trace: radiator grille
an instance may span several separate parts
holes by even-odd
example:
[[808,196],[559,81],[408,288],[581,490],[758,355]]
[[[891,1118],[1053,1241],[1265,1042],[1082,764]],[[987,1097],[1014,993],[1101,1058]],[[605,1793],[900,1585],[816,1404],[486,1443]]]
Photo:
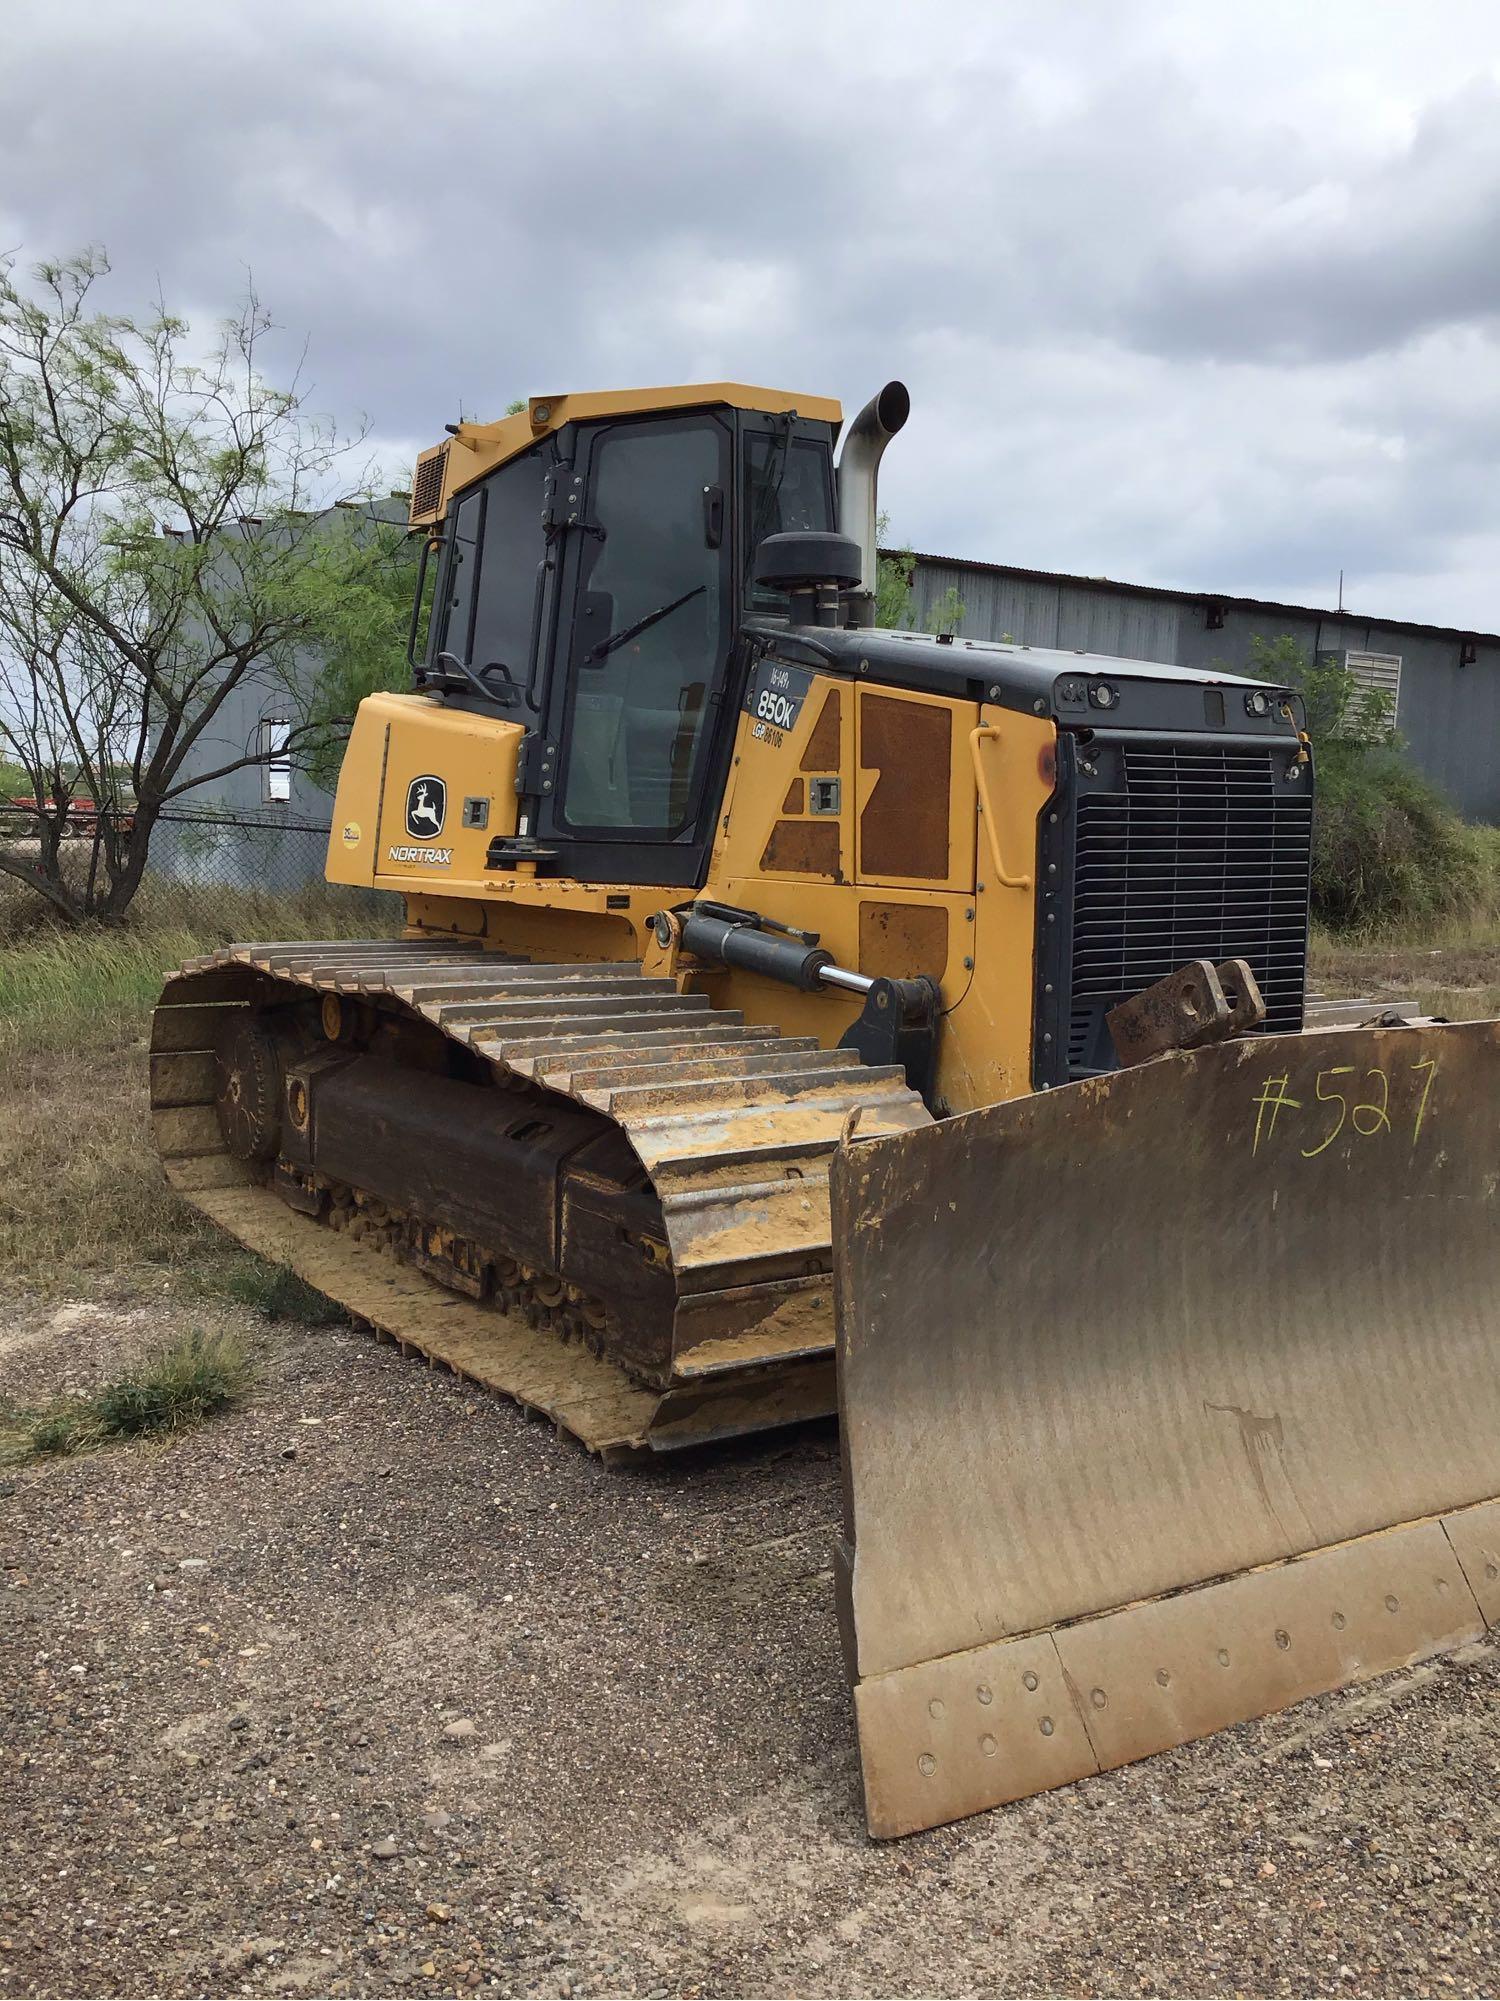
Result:
[[409,510],[409,520],[415,521],[436,511],[441,505],[449,447],[444,444],[420,458],[415,466]]
[[1296,1030],[1302,1025],[1312,804],[1308,789],[1286,783],[1287,747],[1238,747],[1212,743],[1151,743],[1120,747],[1121,788],[1082,793],[1077,814],[1068,1063],[1073,1073],[1107,1067],[1114,1061],[1103,1017],[1109,1008],[1194,958],[1247,958],[1262,989],[1271,1030]]

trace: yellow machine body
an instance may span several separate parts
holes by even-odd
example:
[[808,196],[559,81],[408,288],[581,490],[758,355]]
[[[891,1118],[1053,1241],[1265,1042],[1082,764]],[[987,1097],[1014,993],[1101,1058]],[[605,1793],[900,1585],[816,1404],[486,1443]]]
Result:
[[[1010,1097],[1030,1088],[1035,822],[1052,790],[1056,728],[1051,722],[915,692],[895,693],[818,676],[791,732],[769,731],[742,715],[704,897],[732,906],[774,910],[780,922],[817,932],[841,965],[898,978],[931,972],[941,984],[946,1031],[939,1047],[938,1096],[954,1112]],[[391,694],[368,698],[360,708],[339,782],[326,872],[332,882],[398,891],[408,898],[408,920],[425,935],[481,939],[572,960],[643,960],[654,950],[650,919],[662,906],[659,889],[484,869],[485,850],[497,829],[514,832],[517,725],[453,714],[427,697]],[[834,1046],[860,1008],[846,993],[797,994],[769,979],[705,968],[682,976],[717,1001]],[[452,796],[483,800],[489,811],[481,831],[457,826],[441,844],[408,841],[400,812],[410,781],[429,769],[442,771]],[[812,811],[818,781],[840,788],[837,813]],[[907,804],[916,788],[933,803],[914,830]]]
[[[875,459],[906,411],[894,384],[849,426],[835,478],[838,404],[740,384],[536,398],[499,424],[462,424],[418,461],[410,518],[438,575],[411,691],[367,698],[354,721],[332,818],[328,880],[403,898],[401,939],[233,946],[174,975],[155,1016],[151,1083],[158,1144],[173,1184],[245,1243],[294,1267],[403,1344],[543,1411],[611,1459],[840,1410],[847,1510],[839,1586],[872,1832],[892,1836],[1066,1782],[1469,1639],[1500,1619],[1499,1253],[1496,1024],[1336,1026],[1303,1015],[1313,770],[1293,690],[1139,662],[871,628]],[[1215,1016],[1214,1042],[1183,1000],[1237,965],[1260,1010]],[[1160,1054],[1138,1062],[1117,1022],[1149,1002]]]

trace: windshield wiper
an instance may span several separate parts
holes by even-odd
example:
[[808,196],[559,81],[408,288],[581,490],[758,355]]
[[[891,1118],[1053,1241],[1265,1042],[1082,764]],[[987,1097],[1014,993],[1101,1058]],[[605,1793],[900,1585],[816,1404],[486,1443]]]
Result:
[[705,593],[706,586],[701,584],[676,599],[652,611],[628,626],[610,635],[590,649],[584,656],[585,663],[598,663],[619,647],[637,636],[694,598]]

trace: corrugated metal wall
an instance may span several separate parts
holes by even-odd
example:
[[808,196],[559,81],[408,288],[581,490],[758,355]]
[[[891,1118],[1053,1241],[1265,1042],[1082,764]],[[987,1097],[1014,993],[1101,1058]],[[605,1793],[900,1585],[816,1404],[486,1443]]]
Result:
[[[251,672],[226,696],[216,716],[185,758],[179,783],[190,783],[200,774],[211,774],[238,758],[256,754],[261,721],[300,721],[300,699],[287,694],[278,677]],[[206,778],[184,797],[187,804],[202,807],[213,804],[235,813],[274,809],[268,797],[265,766],[252,764]],[[288,820],[319,818],[325,825],[331,818],[332,796],[315,785],[305,771],[294,768],[290,775],[289,798],[281,805]],[[303,677],[309,689],[314,683],[319,664],[316,654],[300,653],[292,678]]]
[[1239,673],[1254,672],[1252,640],[1292,635],[1308,654],[1363,650],[1402,658],[1398,727],[1413,758],[1466,817],[1500,822],[1500,643],[1479,639],[1474,664],[1462,665],[1460,634],[1440,629],[1396,630],[1362,618],[1239,603],[1222,605],[1222,626],[1208,625],[1210,600],[1125,591],[1065,578],[1038,578],[960,562],[917,557],[914,576],[914,622],[921,628],[952,589],[965,607],[960,636],[1108,654]]
[[1178,643],[1178,603],[1171,601],[1112,594],[1063,579],[1039,580],[953,563],[917,558],[914,579],[914,618],[921,628],[953,589],[966,611],[959,631],[968,638],[1011,638],[1021,644],[1173,661]]

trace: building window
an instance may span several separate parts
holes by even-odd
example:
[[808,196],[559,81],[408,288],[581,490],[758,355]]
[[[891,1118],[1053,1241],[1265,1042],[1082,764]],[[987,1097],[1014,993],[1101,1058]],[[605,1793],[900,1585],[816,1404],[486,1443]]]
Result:
[[1346,651],[1344,666],[1356,688],[1351,706],[1351,721],[1357,731],[1363,723],[1369,733],[1395,725],[1399,703],[1402,657],[1363,651]]
[[261,760],[263,800],[267,803],[287,803],[291,796],[292,762],[289,749],[291,726],[287,721],[268,719],[260,722],[258,754]]

